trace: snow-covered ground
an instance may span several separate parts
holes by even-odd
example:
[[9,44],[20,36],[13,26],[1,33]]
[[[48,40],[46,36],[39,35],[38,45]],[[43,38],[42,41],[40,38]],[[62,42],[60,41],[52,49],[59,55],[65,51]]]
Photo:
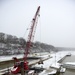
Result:
[[[49,55],[52,57],[53,58],[51,58],[47,60],[43,61],[43,64],[37,64],[34,66],[38,67],[42,67],[46,69],[47,70],[45,70],[41,73],[38,75],[44,75],[44,73],[48,73],[47,71],[51,72],[50,71],[50,67],[52,67],[59,68],[60,66],[61,65],[57,62],[64,57],[69,53],[72,53],[70,54],[75,55],[75,51],[60,51],[60,52],[49,54],[41,55],[38,55],[45,58],[49,57]],[[12,56],[0,56],[0,62],[3,61],[12,60],[12,58],[16,56],[18,58],[22,58],[24,56],[22,55],[14,55]],[[56,70],[52,70],[55,72],[56,72]],[[50,74],[51,73],[49,73],[49,74]],[[45,75],[46,75],[47,74],[45,74]]]
[[10,56],[0,56],[0,62],[5,61],[12,60],[13,57],[22,58],[24,56],[22,55],[12,55]]
[[[4,56],[0,56],[0,62],[5,61],[12,60],[13,57],[17,57],[18,59],[23,58],[24,54],[19,54],[21,55],[16,55]],[[42,57],[46,58],[47,57],[49,53],[47,52],[43,53],[41,53],[29,54],[28,57]]]
[[[52,58],[48,60],[50,60],[50,62],[57,62],[58,61],[67,54],[70,53],[73,55],[75,55],[75,51],[61,51],[59,52],[50,54],[50,56],[52,56]],[[22,58],[23,56],[23,54],[19,55],[15,55],[7,56],[0,56],[0,62],[3,61],[12,60],[13,57]],[[38,54],[40,53],[33,55],[29,55],[32,56],[45,57],[47,57],[49,54],[50,53]],[[47,62],[47,61],[46,60],[46,62]],[[45,62],[44,61],[44,63],[45,63]]]
[[[61,65],[57,62],[60,60],[64,57],[69,53],[73,54],[74,56],[75,54],[74,55],[75,52],[73,51],[63,51],[59,52],[56,53],[52,54],[51,53],[52,58],[47,60],[43,62],[45,64],[39,64],[41,65],[37,64],[34,66],[46,68],[48,70],[50,70],[50,67],[53,67],[58,69],[60,66]],[[45,75],[43,74],[47,75],[51,73],[50,71],[48,72],[45,70],[38,75]],[[52,72],[56,72],[54,69]]]
[[67,52],[62,51],[64,52],[59,52],[51,54],[52,58],[49,59],[43,62],[45,64],[39,64],[41,65],[37,64],[34,66],[37,66],[45,68],[49,68],[50,66],[55,64],[57,67],[57,62],[69,53]]

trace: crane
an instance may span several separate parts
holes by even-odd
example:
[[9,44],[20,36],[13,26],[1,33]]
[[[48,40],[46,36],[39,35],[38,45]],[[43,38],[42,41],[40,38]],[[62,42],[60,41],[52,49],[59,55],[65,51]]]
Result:
[[16,61],[16,64],[14,64],[14,70],[10,71],[14,74],[16,74],[21,71],[21,67],[25,70],[29,70],[28,62],[27,61],[27,57],[29,53],[30,48],[34,38],[35,31],[37,24],[39,15],[40,7],[39,5],[37,9],[37,10],[32,20],[31,28],[30,29],[27,40],[26,45],[26,47],[24,53],[23,61],[21,62],[15,57],[13,57],[14,61]]

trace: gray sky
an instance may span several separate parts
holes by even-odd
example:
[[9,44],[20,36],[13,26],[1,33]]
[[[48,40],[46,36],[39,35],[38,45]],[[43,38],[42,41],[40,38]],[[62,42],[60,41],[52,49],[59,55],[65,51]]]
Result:
[[[24,34],[27,28],[31,23],[32,18],[33,18],[35,13],[38,6],[41,6],[40,11],[40,17],[38,23],[35,37],[35,41],[37,40],[45,43],[53,45],[57,47],[75,47],[75,0],[0,0],[0,32],[5,32],[3,33],[15,35],[18,37],[23,37]],[[24,38],[26,39],[25,36]]]

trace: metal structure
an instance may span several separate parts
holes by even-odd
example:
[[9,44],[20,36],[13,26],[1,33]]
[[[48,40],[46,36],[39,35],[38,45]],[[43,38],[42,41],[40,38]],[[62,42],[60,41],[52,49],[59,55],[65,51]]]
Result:
[[26,47],[24,55],[24,59],[26,62],[27,56],[29,52],[28,52],[30,48],[32,45],[32,43],[34,38],[35,30],[37,25],[38,17],[39,17],[40,5],[37,10],[33,19],[32,18],[32,23],[28,37],[26,45]]
[[[10,71],[14,74],[18,74],[16,73],[22,72],[23,73],[23,69],[25,72],[25,70],[29,70],[27,59],[27,57],[29,53],[30,48],[32,44],[34,37],[35,31],[37,24],[39,15],[40,7],[41,6],[38,7],[33,19],[32,18],[32,22],[31,26],[27,40],[26,46],[24,54],[23,61],[21,62],[15,57],[13,58],[16,63],[14,63],[14,70]],[[21,72],[21,70],[22,70],[22,71]],[[22,74],[22,75],[23,75],[23,74]]]

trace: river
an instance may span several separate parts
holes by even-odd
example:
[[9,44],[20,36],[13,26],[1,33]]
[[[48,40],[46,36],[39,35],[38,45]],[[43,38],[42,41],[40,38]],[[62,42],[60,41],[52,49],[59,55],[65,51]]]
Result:
[[[73,56],[69,56],[65,58],[62,62],[62,63],[69,62],[75,62],[75,55],[71,55]],[[66,69],[65,73],[61,73],[60,75],[75,75],[75,70],[70,69]]]

